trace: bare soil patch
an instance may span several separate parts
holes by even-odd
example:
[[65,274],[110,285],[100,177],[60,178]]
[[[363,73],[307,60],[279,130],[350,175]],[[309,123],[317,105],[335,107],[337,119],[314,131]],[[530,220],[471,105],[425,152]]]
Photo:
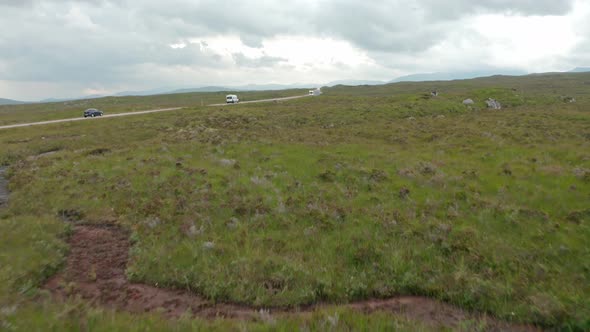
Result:
[[[125,273],[130,245],[127,232],[118,226],[108,225],[78,225],[74,227],[74,234],[69,238],[70,252],[64,270],[48,280],[44,287],[52,292],[57,299],[64,300],[72,296],[79,296],[95,304],[135,313],[148,312],[158,312],[167,317],[174,318],[186,314],[204,318],[234,318],[250,320],[261,320],[270,315],[278,317],[289,315],[306,315],[317,309],[331,305],[319,304],[303,308],[261,308],[239,305],[214,303],[189,291],[164,289],[142,284],[128,282]],[[490,330],[536,331],[536,327],[530,326],[509,324],[485,315],[471,313],[448,304],[424,297],[412,296],[402,296],[388,299],[363,301],[344,305],[349,308],[367,313],[381,311],[419,321],[432,326],[441,327],[460,328],[465,321],[485,320]]]

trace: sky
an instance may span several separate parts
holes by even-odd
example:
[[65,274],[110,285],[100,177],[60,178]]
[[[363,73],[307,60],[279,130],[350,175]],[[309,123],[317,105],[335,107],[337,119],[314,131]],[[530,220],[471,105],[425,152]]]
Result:
[[584,0],[304,0],[277,1],[259,0],[0,0],[0,97],[29,101],[53,97],[59,98],[142,90],[167,87],[230,86],[249,84],[320,84],[343,79],[388,81],[400,76],[417,73],[510,70],[529,72],[567,71],[576,67],[590,66],[590,1]]

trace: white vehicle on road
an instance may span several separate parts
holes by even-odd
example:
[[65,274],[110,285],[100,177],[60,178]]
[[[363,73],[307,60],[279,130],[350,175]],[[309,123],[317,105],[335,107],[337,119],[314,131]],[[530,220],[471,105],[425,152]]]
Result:
[[321,95],[321,88],[317,88],[313,90],[309,90],[309,95],[312,96],[317,96]]
[[239,100],[237,96],[238,95],[227,95],[226,98],[226,103],[234,103],[234,104],[239,102]]

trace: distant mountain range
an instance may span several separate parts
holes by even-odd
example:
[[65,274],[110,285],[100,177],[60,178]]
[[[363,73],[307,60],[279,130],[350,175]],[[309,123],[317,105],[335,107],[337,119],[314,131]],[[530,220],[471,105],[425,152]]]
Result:
[[568,72],[572,73],[577,73],[586,72],[590,72],[590,67],[578,67],[574,69]]
[[524,71],[508,70],[495,70],[497,71],[489,70],[485,71],[476,71],[454,72],[432,73],[416,74],[399,77],[389,82],[389,83],[406,82],[436,81],[445,81],[452,80],[471,79],[481,77],[485,77],[499,75],[516,76],[520,76],[528,74]]
[[[139,91],[127,91],[121,92],[111,95],[92,95],[75,98],[50,98],[39,101],[39,103],[60,102],[83,99],[91,99],[112,96],[118,97],[129,96],[146,96],[162,94],[190,93],[199,92],[219,92],[226,91],[230,92],[282,90],[292,89],[313,88],[320,86],[326,86],[330,87],[338,85],[358,86],[361,85],[378,85],[391,83],[404,82],[439,81],[466,79],[499,75],[517,76],[528,75],[525,71],[509,70],[482,70],[480,71],[450,72],[413,74],[399,77],[390,81],[362,80],[342,80],[334,81],[324,84],[291,84],[287,85],[277,84],[268,84],[264,85],[254,84],[238,86],[206,86],[190,88],[172,88],[170,87]],[[0,105],[12,105],[29,103],[8,99],[4,99],[0,98]],[[590,72],[590,67],[578,67],[567,72],[574,73]]]
[[12,105],[19,104],[23,104],[26,102],[19,101],[8,99],[0,98],[0,105]]

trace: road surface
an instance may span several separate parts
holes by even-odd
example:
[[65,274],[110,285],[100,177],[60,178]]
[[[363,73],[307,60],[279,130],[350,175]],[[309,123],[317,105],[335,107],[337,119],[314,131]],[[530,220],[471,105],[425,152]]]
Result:
[[[267,99],[248,101],[240,101],[237,105],[242,104],[255,103],[268,102],[285,100],[289,100],[307,97],[311,95],[301,95],[299,96],[286,97],[278,98]],[[218,103],[220,104],[211,104],[207,106],[218,106],[235,105],[237,104]]]
[[103,116],[94,118],[90,117],[86,118],[82,117],[74,118],[53,120],[45,121],[30,123],[14,124],[10,125],[0,126],[0,130],[5,129],[23,127],[49,124],[66,122],[81,121],[87,121],[93,119],[117,117],[144,114],[170,111],[182,109],[180,106],[175,108],[171,108],[151,110],[140,111],[124,113],[120,113],[104,115]]
[[[15,124],[0,126],[0,130],[5,129],[50,124],[67,122],[78,121],[86,121],[94,119],[108,118],[126,116],[138,115],[152,113],[171,111],[183,109],[185,107],[173,107],[175,108],[170,108],[150,110],[122,113],[110,114],[99,117],[93,118],[88,118],[80,117],[74,118],[53,120],[29,123],[25,123]],[[309,95],[301,95],[303,96],[298,96],[268,99],[248,101],[238,103],[240,104],[267,102],[296,99],[306,97]],[[233,104],[219,103],[221,104],[212,104],[207,106],[228,106]]]

